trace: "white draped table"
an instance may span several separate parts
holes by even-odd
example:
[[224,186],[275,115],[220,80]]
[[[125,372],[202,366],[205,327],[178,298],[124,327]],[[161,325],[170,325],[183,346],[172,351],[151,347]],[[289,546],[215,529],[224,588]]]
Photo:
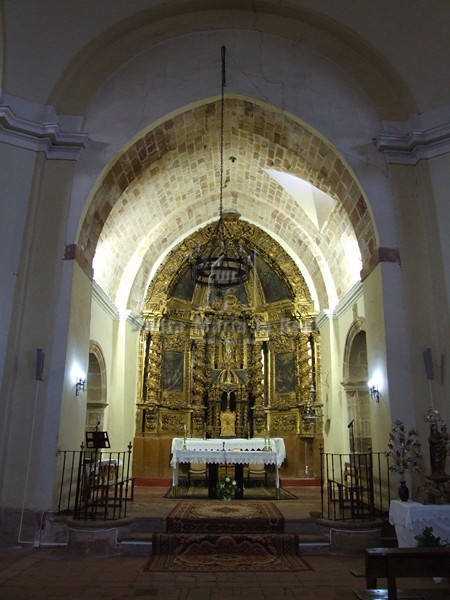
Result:
[[[172,442],[172,454],[171,465],[173,474],[172,481],[173,490],[175,496],[178,483],[178,463],[204,463],[208,465],[217,465],[221,464],[228,465],[271,464],[275,465],[276,475],[276,486],[279,490],[279,468],[286,457],[284,441],[282,438],[271,438],[267,441],[262,438],[240,439],[211,439],[207,440],[190,438],[174,438]],[[263,450],[267,446],[271,450]]]
[[390,524],[395,526],[395,529],[399,547],[417,547],[416,535],[420,535],[426,527],[433,527],[433,535],[441,538],[441,541],[450,540],[450,504],[442,505],[426,505],[415,502],[404,502],[396,500],[390,502],[389,519]]

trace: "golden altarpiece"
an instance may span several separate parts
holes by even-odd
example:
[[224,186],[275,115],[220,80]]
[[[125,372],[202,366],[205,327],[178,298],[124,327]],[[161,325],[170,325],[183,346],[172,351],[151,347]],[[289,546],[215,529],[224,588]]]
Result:
[[133,473],[138,477],[149,478],[168,477],[171,472],[169,464],[172,438],[185,436],[214,438],[251,437],[284,437],[287,457],[280,474],[286,477],[304,477],[320,470],[319,448],[322,442],[322,422],[320,417],[319,340],[315,330],[310,293],[296,265],[275,241],[256,227],[231,214],[226,225],[252,250],[253,264],[248,283],[222,290],[195,285],[191,279],[188,259],[190,250],[209,234],[210,226],[193,235],[170,254],[149,286],[142,314],[145,324],[141,331],[139,376]]

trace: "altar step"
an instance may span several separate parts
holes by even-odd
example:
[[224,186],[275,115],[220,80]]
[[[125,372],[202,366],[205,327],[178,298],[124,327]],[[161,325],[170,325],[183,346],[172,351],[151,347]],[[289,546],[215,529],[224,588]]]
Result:
[[[363,550],[362,546],[366,547],[366,544],[359,538],[355,546],[354,533],[346,531],[341,537],[338,544],[333,543],[329,535],[313,534],[305,534],[299,536],[299,550],[301,554],[308,555],[320,555],[342,551],[345,552],[359,552]],[[151,535],[135,533],[133,534],[126,533],[116,541],[121,554],[128,555],[147,556],[151,553],[152,544]],[[377,546],[387,547],[383,540]],[[367,547],[371,546],[369,540]],[[392,539],[392,547],[395,543]]]
[[[117,540],[118,548],[121,554],[127,555],[146,556],[150,554],[152,547],[152,534],[133,532],[121,532]],[[299,536],[299,549],[301,554],[324,554],[332,551],[328,536],[324,535],[305,534],[304,536]]]
[[[117,534],[117,542],[118,548],[122,554],[133,555],[148,555],[151,550],[152,538],[153,532],[159,533],[166,531],[166,521],[162,519],[139,517],[130,520],[128,524],[118,529]],[[299,538],[299,546],[301,553],[308,554],[322,554],[332,551],[330,540],[329,525],[323,526],[314,519],[308,518],[309,519],[285,520],[284,533],[296,533]]]
[[[109,555],[121,554],[125,555],[148,556],[151,551],[153,533],[166,533],[167,523],[165,518],[157,516],[151,517],[140,516],[126,519],[112,523],[107,521],[82,521],[59,517],[47,519],[39,539],[39,546],[67,546],[69,550],[78,553]],[[328,521],[323,518],[311,518],[286,519],[284,523],[284,532],[289,534],[296,533],[299,539],[299,549],[302,554],[321,554],[345,552],[363,552],[366,547],[383,547],[395,545],[395,538],[391,539],[392,531],[387,521],[355,523],[338,521]]]

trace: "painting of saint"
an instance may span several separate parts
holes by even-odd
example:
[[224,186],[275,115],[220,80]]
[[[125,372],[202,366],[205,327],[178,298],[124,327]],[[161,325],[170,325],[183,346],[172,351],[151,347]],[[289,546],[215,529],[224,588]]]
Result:
[[163,370],[163,390],[174,392],[179,392],[183,391],[184,367],[184,355],[182,352],[172,351],[168,351],[164,353]]
[[270,303],[289,298],[289,294],[281,280],[269,265],[264,261],[260,259],[256,264],[257,271],[263,290],[266,302]]
[[295,368],[294,353],[290,352],[280,353],[275,354],[275,391],[279,393],[289,393],[295,391]]
[[180,299],[188,301],[192,301],[193,294],[195,286],[192,280],[190,270],[188,267],[184,272],[178,281],[173,291],[173,296]]

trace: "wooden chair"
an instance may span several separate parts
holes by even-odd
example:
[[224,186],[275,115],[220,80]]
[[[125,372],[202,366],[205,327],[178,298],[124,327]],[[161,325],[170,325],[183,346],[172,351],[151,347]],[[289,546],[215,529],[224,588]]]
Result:
[[195,486],[195,481],[200,481],[206,485],[207,483],[207,468],[206,463],[193,463],[189,465],[188,476],[188,484],[190,487],[191,483]]
[[266,469],[264,464],[250,464],[248,467],[247,478],[247,482],[249,485],[251,481],[258,482],[262,482],[267,487],[267,474]]
[[351,465],[350,463],[346,462],[345,464],[343,480],[345,501],[351,499],[351,494],[359,489],[360,485],[360,475],[359,471],[357,467]]

